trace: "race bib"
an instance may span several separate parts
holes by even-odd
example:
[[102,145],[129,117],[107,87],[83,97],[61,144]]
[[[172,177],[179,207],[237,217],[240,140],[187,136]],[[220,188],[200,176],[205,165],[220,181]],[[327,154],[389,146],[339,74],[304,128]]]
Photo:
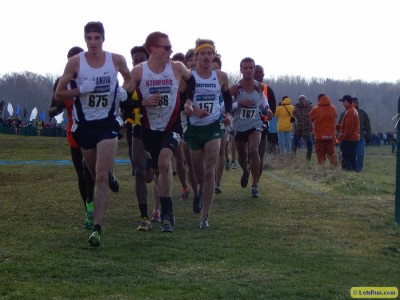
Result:
[[150,88],[150,94],[155,94],[160,93],[160,98],[159,103],[157,107],[159,108],[164,107],[168,107],[170,104],[170,98],[169,100],[170,92],[170,87],[154,87]]
[[198,95],[196,98],[197,103],[200,108],[210,114],[212,114],[214,110],[215,96],[216,95]]
[[255,119],[256,113],[256,109],[241,108],[240,113],[240,119]]

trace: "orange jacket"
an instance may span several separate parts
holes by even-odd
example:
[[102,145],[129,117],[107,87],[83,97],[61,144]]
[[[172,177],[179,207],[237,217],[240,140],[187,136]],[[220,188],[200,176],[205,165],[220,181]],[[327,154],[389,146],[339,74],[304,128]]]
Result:
[[342,122],[340,125],[339,138],[342,141],[359,141],[360,139],[360,125],[359,116],[357,111],[352,104],[351,106],[346,109]]
[[314,138],[317,140],[334,140],[336,137],[335,133],[336,131],[336,124],[337,112],[335,106],[332,105],[329,97],[325,95],[320,98],[317,105],[313,107],[309,115],[311,120],[313,123],[313,128]]

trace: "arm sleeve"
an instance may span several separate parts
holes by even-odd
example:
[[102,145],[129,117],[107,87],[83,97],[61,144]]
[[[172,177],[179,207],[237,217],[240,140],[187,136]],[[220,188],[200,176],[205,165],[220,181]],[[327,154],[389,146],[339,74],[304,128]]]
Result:
[[186,97],[186,92],[182,93],[179,93],[180,101],[180,111],[184,111],[184,106],[187,98]]
[[227,91],[222,91],[222,93],[224,100],[224,105],[226,113],[232,114],[232,97],[230,91],[230,89],[225,90]]
[[48,114],[50,118],[51,118],[57,115],[63,111],[63,102],[56,101],[54,95],[59,82],[60,78],[57,78],[53,86],[53,94],[52,96],[50,108],[49,107]]
[[275,95],[272,89],[268,86],[267,88],[268,100],[269,106],[272,112],[275,114],[276,108],[276,100]]
[[120,102],[120,108],[124,110],[131,111],[135,108],[139,108],[141,105],[141,99],[134,101],[132,97],[133,97],[133,93],[131,93],[127,92],[127,100],[123,101]]
[[185,102],[187,98],[193,101],[195,91],[196,83],[195,79],[193,75],[193,73],[190,78],[186,81],[187,85],[186,90],[186,97]]

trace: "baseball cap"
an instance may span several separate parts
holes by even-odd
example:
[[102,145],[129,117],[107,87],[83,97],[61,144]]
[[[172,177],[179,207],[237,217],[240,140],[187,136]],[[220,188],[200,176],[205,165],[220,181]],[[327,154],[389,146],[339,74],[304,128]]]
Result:
[[304,95],[300,95],[298,98],[298,100],[306,100],[306,96]]
[[341,100],[340,98],[339,101],[344,102],[344,101],[348,101],[350,104],[351,102],[352,104],[353,100],[352,96],[348,95],[344,95]]

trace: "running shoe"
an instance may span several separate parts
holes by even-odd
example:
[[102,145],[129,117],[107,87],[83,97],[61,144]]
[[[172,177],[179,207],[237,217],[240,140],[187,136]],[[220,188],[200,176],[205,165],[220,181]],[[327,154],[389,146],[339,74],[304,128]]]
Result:
[[151,222],[154,222],[161,223],[161,221],[160,212],[156,209],[154,209],[152,213]]
[[182,188],[181,191],[181,200],[188,200],[189,192],[190,192],[190,188],[188,187],[186,188]]
[[249,173],[247,173],[243,172],[243,174],[241,178],[241,182],[240,183],[242,188],[246,188],[248,184]]
[[226,161],[225,166],[225,170],[228,171],[230,170],[231,166],[229,161]]
[[235,161],[232,161],[231,164],[231,169],[233,169],[233,170],[237,168]]
[[222,192],[221,187],[220,189],[220,185],[216,185],[215,188],[215,194],[221,194]]
[[173,231],[173,225],[172,227],[171,223],[168,218],[166,218],[162,220],[161,225],[161,231],[163,232],[167,232],[172,233]]
[[209,228],[208,220],[206,219],[202,219],[200,222],[200,229],[205,229]]
[[88,241],[91,246],[94,247],[99,247],[100,245],[100,233],[97,231],[93,231],[91,235],[90,236]]
[[151,223],[148,219],[144,217],[141,221],[137,229],[137,230],[142,231],[148,231],[152,228],[152,224]]
[[109,172],[109,187],[113,192],[117,193],[119,190],[119,184],[118,179],[111,173],[113,172]]
[[253,198],[259,198],[260,196],[258,187],[254,186],[251,188],[252,199]]
[[94,210],[94,203],[92,202],[88,203],[86,203],[86,216],[84,222],[84,229],[88,230],[92,230],[93,228]]
[[199,214],[201,211],[202,206],[201,204],[201,200],[202,200],[200,195],[196,196],[194,196],[193,203],[193,212],[197,214]]

